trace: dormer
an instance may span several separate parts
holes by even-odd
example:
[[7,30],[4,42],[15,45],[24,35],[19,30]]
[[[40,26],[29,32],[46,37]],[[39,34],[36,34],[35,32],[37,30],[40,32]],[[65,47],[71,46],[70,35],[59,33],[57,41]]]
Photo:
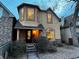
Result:
[[24,4],[21,4],[18,8],[19,16],[19,18],[20,16],[19,21],[33,21],[37,22],[38,21],[38,17],[39,7],[35,5],[23,3]]

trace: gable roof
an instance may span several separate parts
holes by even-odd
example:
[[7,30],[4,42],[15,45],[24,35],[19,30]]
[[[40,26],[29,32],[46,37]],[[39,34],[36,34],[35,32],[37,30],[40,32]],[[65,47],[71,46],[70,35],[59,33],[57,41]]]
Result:
[[56,15],[52,9],[53,8],[48,7],[50,8],[44,9],[37,5],[33,4],[25,3],[23,3],[21,4],[17,7],[18,9],[22,7],[23,6],[30,6],[38,8],[40,11],[46,12],[50,10],[57,18],[60,22],[61,21],[59,17]]
[[10,15],[10,17],[15,17],[11,12],[5,5],[4,7],[4,5],[0,0],[0,4]]

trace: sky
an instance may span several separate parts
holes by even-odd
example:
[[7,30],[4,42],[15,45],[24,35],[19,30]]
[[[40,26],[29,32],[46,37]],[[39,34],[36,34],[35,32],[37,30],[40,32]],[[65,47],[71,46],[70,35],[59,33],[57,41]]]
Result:
[[47,7],[51,7],[56,14],[57,16],[61,18],[61,17],[65,17],[70,15],[74,13],[72,12],[74,12],[76,3],[72,1],[70,2],[65,1],[67,0],[0,0],[12,13],[17,19],[19,19],[19,15],[18,12],[17,7],[24,2],[24,3],[28,3],[38,5],[42,8],[40,9],[46,9]]

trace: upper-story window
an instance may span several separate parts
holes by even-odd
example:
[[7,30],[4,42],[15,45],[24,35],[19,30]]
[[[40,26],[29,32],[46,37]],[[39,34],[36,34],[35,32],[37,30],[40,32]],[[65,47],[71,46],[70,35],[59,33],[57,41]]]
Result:
[[30,21],[34,20],[34,18],[35,14],[33,13],[35,13],[34,8],[28,8],[28,15],[27,13],[28,17],[28,20],[32,20]]
[[21,11],[21,20],[24,20],[24,8],[22,8]]
[[47,20],[48,23],[52,23],[52,14],[50,13],[48,13],[47,16],[48,19]]
[[4,8],[0,7],[0,19],[2,17],[3,13],[3,9]]

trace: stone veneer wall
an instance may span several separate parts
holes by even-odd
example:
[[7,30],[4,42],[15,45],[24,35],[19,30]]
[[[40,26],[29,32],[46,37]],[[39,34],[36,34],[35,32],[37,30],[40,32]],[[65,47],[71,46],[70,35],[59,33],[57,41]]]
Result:
[[4,43],[12,40],[12,35],[13,23],[13,18],[11,17],[3,17],[1,18],[0,19],[0,42]]

